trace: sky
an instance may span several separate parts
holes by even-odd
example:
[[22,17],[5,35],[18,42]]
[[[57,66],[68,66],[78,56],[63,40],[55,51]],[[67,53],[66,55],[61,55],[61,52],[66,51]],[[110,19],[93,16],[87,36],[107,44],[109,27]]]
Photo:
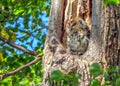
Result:
[[[28,24],[29,29],[25,29],[24,24],[24,18],[20,17],[17,21],[12,24],[11,24],[8,22],[7,21],[5,27],[10,27],[15,28],[17,23],[18,25],[19,23],[18,29],[23,30],[30,30],[28,31],[32,32],[32,20],[33,22],[32,15],[29,19]],[[18,40],[16,40],[15,44],[23,45],[23,44],[27,46],[27,49],[32,50],[36,47],[37,47],[37,43],[40,42],[40,41],[31,36],[29,39],[23,42],[22,42]],[[47,18],[45,13],[41,15],[39,15],[39,17],[42,21],[43,24],[47,26],[48,26],[49,17],[48,16]],[[42,28],[41,32],[42,30],[42,32],[40,37],[38,38],[41,39],[42,37],[42,36],[46,35],[47,31],[47,28]],[[17,34],[17,37],[20,37],[25,36],[19,32],[15,33]],[[26,44],[27,43],[32,41],[33,42],[32,45],[32,47]],[[31,33],[36,36],[37,32],[33,32],[35,33]],[[19,51],[18,54],[22,53],[22,51]],[[38,28],[42,27],[38,25],[37,25]],[[44,45],[39,46],[41,47]]]

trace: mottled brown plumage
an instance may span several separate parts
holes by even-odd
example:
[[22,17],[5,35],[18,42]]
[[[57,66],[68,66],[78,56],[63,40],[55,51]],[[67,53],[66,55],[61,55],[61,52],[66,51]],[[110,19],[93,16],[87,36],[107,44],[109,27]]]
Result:
[[89,36],[88,38],[89,33],[87,25],[83,19],[80,18],[72,24],[71,25],[68,29],[67,45],[67,52],[73,54],[80,54],[81,55],[82,54],[87,50],[89,39],[88,40]]

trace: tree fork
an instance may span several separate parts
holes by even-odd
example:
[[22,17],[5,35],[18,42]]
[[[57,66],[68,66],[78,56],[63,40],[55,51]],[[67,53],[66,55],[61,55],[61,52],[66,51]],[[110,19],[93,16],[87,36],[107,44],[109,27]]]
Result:
[[[106,67],[107,62],[111,65],[113,66],[113,64],[116,65],[116,61],[118,65],[119,64],[118,48],[118,43],[120,36],[118,32],[116,35],[116,31],[120,31],[118,28],[120,28],[120,20],[115,17],[111,18],[114,13],[116,14],[114,15],[119,15],[119,11],[117,11],[120,7],[114,6],[111,8],[112,10],[109,9],[111,13],[107,14],[107,12],[106,10],[108,6],[103,6],[102,1],[100,0],[52,0],[51,12],[50,17],[48,32],[46,39],[44,53],[43,64],[44,70],[43,85],[45,86],[49,86],[50,84],[50,76],[52,71],[57,70],[61,70],[64,74],[68,74],[72,72],[77,73],[81,73],[82,75],[80,86],[88,86],[90,77],[91,77],[89,73],[89,66],[93,63],[98,62],[102,62],[106,64],[103,64],[103,66],[104,70],[107,66]],[[73,55],[65,52],[66,51],[67,45],[67,32],[69,28],[69,27],[77,18],[82,18],[87,24],[91,33],[87,50],[83,55]],[[53,43],[52,48],[53,46],[52,51],[50,47],[51,45],[50,43]],[[116,10],[113,8],[117,7],[117,9]],[[112,43],[110,46],[109,43]],[[110,24],[112,25],[114,26],[110,26]],[[55,40],[52,39],[53,37],[55,38],[53,39]],[[113,22],[114,20],[115,22],[115,23]],[[63,51],[65,51],[64,52],[60,52]],[[112,55],[109,54],[113,53],[112,54]],[[110,32],[111,34],[108,33]],[[109,19],[109,23],[108,21]]]

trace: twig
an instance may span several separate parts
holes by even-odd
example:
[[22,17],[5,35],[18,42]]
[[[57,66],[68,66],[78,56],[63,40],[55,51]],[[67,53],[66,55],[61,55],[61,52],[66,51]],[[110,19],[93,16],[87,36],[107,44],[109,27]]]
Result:
[[37,56],[38,54],[39,53],[29,50],[28,50],[21,46],[13,43],[13,42],[7,40],[0,36],[0,40],[4,42],[5,43],[6,43],[15,48],[23,51],[24,52],[34,56]]
[[18,68],[10,72],[6,73],[2,75],[0,75],[0,80],[4,80],[3,79],[12,75],[13,75],[21,70],[30,66],[43,59],[41,58],[43,57],[39,57],[34,60],[25,65]]
[[19,31],[26,33],[26,34],[35,38],[40,41],[41,41],[41,39],[34,37],[36,36],[31,33],[33,32],[28,31],[30,32],[23,30],[19,29]]

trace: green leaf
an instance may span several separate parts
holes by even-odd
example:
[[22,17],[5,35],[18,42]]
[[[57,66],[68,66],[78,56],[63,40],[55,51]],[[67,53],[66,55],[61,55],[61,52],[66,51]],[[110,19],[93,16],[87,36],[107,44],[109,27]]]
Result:
[[103,0],[103,3],[106,5],[111,4],[116,5],[120,4],[120,0]]
[[4,18],[3,14],[0,14],[0,21],[3,21],[4,19]]
[[116,85],[114,86],[119,86],[120,84],[120,78],[119,78],[117,79],[116,80],[116,84],[115,82]]
[[89,69],[90,73],[91,74],[95,76],[93,77],[96,77],[103,74],[103,69],[99,66],[101,65],[97,63],[93,63],[90,67]]
[[109,73],[118,72],[119,71],[119,67],[117,66],[115,66],[111,68],[107,68],[107,70]]
[[56,70],[52,72],[50,78],[52,81],[60,81],[64,79],[64,75],[60,70]]
[[93,81],[92,79],[90,86],[101,86],[100,83],[101,82],[96,79],[94,79]]
[[24,12],[24,10],[22,9],[20,10],[16,10],[15,9],[14,14],[17,15]]
[[3,62],[4,60],[3,55],[0,51],[0,62]]
[[104,81],[106,82],[102,85],[105,86],[111,86],[111,82],[109,81]]
[[82,75],[78,73],[79,74],[75,74],[76,78],[79,79],[83,76]]
[[103,77],[104,75],[105,80],[108,80],[109,78],[109,74],[105,72],[104,71]]

